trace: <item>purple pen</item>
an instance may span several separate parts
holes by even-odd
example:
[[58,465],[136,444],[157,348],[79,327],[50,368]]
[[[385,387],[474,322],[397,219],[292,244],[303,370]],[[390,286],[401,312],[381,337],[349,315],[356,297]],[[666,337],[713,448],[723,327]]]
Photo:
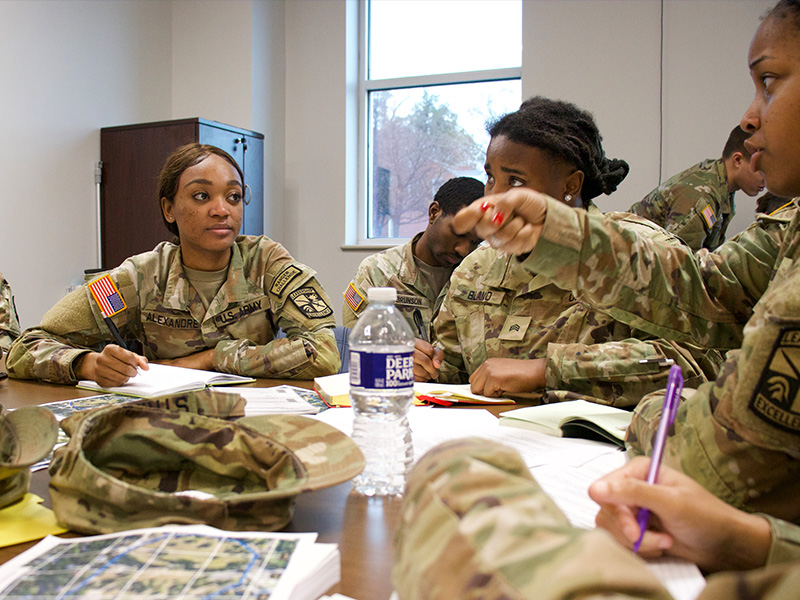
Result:
[[[661,415],[652,450],[650,464],[647,477],[647,483],[652,485],[656,483],[668,433],[674,421],[679,403],[684,382],[680,366],[674,364],[669,370],[668,382]],[[640,530],[640,536],[633,546],[634,554],[638,551],[648,524],[650,513],[648,509],[640,508],[637,515],[637,520]]]

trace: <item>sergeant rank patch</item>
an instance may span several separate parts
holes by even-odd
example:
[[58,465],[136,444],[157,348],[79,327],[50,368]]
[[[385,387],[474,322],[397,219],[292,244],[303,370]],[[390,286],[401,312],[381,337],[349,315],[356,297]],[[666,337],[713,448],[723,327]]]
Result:
[[327,317],[333,313],[332,309],[313,287],[303,287],[291,293],[288,297],[296,307],[308,318],[315,319]]
[[784,328],[781,332],[756,389],[750,403],[751,410],[762,419],[776,427],[791,432],[800,432],[800,328]]

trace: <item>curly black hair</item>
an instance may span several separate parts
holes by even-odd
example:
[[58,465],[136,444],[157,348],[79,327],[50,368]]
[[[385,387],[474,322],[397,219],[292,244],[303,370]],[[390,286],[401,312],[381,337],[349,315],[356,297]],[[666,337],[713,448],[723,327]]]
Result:
[[568,102],[537,96],[524,101],[517,111],[507,114],[488,126],[487,130],[491,137],[504,136],[513,142],[541,149],[575,167],[585,174],[581,195],[582,200],[589,200],[599,195],[612,193],[629,172],[629,164],[623,160],[606,158],[601,143],[602,139],[592,114]]
[[442,185],[436,193],[433,200],[438,203],[444,215],[452,215],[459,211],[461,208],[470,204],[475,200],[484,196],[484,183],[473,178],[469,177],[457,177],[449,180]]

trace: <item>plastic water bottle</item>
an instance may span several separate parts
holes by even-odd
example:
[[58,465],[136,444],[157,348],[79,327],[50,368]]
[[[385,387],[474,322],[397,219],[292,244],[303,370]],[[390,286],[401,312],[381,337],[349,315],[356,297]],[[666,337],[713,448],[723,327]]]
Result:
[[402,493],[406,474],[413,459],[413,449],[407,413],[413,401],[413,364],[414,336],[407,322],[394,307],[397,293],[395,288],[369,288],[368,293],[369,305],[354,326],[350,335],[350,396],[355,415],[352,437],[366,457],[365,470],[353,480],[353,488],[359,493],[369,496],[393,495]]

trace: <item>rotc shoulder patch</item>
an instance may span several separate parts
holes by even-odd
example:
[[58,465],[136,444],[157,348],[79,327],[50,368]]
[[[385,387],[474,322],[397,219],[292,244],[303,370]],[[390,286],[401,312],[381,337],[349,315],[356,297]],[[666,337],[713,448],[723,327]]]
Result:
[[333,313],[332,309],[320,295],[317,290],[312,287],[303,287],[291,293],[288,297],[295,306],[308,318],[314,319],[325,318]]
[[706,205],[706,207],[702,209],[701,214],[706,225],[709,230],[713,228],[713,227],[716,222],[717,218],[714,211],[710,205]]
[[290,282],[302,273],[302,269],[294,265],[290,265],[281,271],[274,280],[270,289],[271,292],[279,297]]
[[358,312],[358,310],[364,302],[364,297],[355,287],[351,281],[346,290],[344,294],[344,298],[347,303],[354,312]]
[[750,403],[750,408],[755,414],[775,427],[795,433],[800,432],[800,328],[783,328],[781,332],[756,389]]

